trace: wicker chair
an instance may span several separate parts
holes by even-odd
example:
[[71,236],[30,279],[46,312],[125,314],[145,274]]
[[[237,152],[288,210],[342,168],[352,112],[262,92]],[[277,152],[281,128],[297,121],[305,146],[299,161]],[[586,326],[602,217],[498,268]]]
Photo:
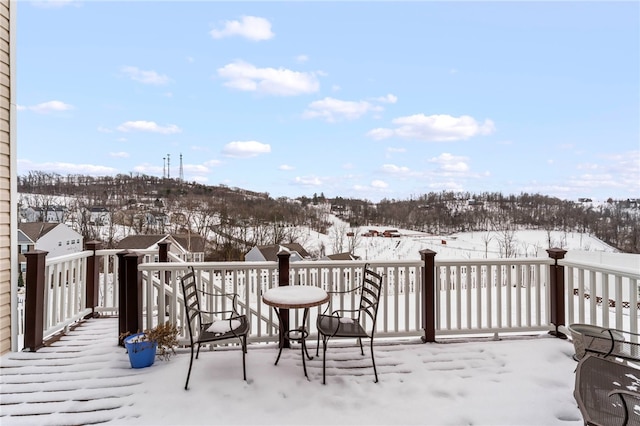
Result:
[[[181,277],[181,285],[184,298],[185,313],[190,342],[191,358],[184,390],[188,389],[189,380],[194,358],[198,358],[200,347],[203,344],[219,342],[230,339],[239,339],[242,351],[243,373],[244,380],[246,380],[246,369],[245,356],[247,352],[247,337],[250,328],[248,319],[246,315],[240,315],[237,310],[237,301],[238,295],[234,293],[227,294],[206,292],[198,289],[195,272],[191,266],[190,272]],[[214,310],[202,310],[201,305],[214,307]]]
[[367,263],[363,269],[363,280],[361,285],[348,291],[338,292],[328,292],[330,296],[341,294],[355,293],[360,292],[360,301],[357,309],[334,310],[327,314],[331,309],[331,300],[324,313],[319,315],[317,319],[318,341],[316,355],[318,355],[320,338],[322,338],[323,354],[323,384],[326,384],[326,355],[328,340],[335,338],[357,338],[363,357],[364,353],[362,342],[363,337],[370,339],[370,349],[375,378],[375,382],[378,382],[377,372],[374,355],[373,346],[377,315],[382,285],[383,275],[377,273],[370,269]]

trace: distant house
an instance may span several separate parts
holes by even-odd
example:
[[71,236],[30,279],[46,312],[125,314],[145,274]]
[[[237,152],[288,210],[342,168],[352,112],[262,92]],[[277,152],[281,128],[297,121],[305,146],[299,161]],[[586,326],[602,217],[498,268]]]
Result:
[[348,260],[352,261],[355,260],[359,260],[362,258],[360,257],[348,252],[343,252],[345,253],[339,253],[328,255],[323,257],[322,260]]
[[84,249],[83,236],[65,224],[57,223],[35,222],[18,224],[18,255],[20,266],[22,272],[26,271],[26,259],[23,254],[26,252],[36,250],[48,251],[47,257],[56,257],[68,254],[79,252]]
[[109,225],[110,221],[110,216],[109,211],[106,207],[96,206],[88,208],[89,214],[89,220],[90,224],[96,225],[100,226]]
[[[199,262],[204,261],[205,243],[205,239],[199,235],[193,234],[155,234],[153,235],[140,235],[128,236],[117,243],[116,248],[124,250],[141,250],[158,250],[158,243],[166,241],[170,243],[168,252],[185,261],[192,262]],[[157,254],[152,260],[150,256],[146,257],[145,261],[158,261]]]
[[23,216],[26,222],[37,222],[60,223],[64,221],[65,208],[58,206],[51,206],[46,208],[36,207],[28,207],[23,210]]
[[289,260],[292,262],[310,259],[311,255],[298,243],[293,243],[289,244],[279,244],[255,246],[250,251],[245,254],[245,261],[278,261],[277,253],[281,251],[288,251],[291,255]]
[[390,229],[386,230],[381,234],[385,237],[400,237],[401,235],[398,230],[394,229]]

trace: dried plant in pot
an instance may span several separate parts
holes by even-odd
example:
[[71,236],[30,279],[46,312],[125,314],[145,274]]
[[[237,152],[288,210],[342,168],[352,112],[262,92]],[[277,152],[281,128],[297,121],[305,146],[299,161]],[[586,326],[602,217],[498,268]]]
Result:
[[147,367],[153,364],[156,356],[168,361],[172,355],[175,354],[175,346],[177,346],[177,338],[178,330],[174,324],[167,322],[142,332],[131,335],[128,333],[120,336],[127,350],[132,368],[142,368]]

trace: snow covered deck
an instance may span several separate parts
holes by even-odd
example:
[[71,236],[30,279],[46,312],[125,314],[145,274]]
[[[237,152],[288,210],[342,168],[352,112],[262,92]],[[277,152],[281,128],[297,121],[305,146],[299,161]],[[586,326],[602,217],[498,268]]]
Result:
[[[125,350],[117,345],[118,324],[116,317],[87,320],[52,344],[35,352],[16,352],[3,355],[0,370],[0,422],[3,426],[18,425],[134,424],[138,425],[181,424],[252,424],[271,425],[294,424],[400,424],[582,425],[582,420],[573,396],[574,376],[573,346],[569,341],[552,338],[546,334],[495,341],[477,338],[424,344],[417,338],[378,340],[375,347],[380,383],[373,383],[373,372],[367,357],[361,357],[359,349],[345,341],[328,353],[326,387],[321,384],[321,356],[307,362],[309,381],[302,374],[299,350],[286,350],[278,366],[274,365],[277,350],[274,344],[249,344],[247,359],[247,382],[243,381],[239,349],[203,351],[195,362],[189,391],[182,389],[190,356],[181,351],[169,361],[158,361],[150,368],[131,370]],[[315,339],[310,339],[309,344],[315,347]]]

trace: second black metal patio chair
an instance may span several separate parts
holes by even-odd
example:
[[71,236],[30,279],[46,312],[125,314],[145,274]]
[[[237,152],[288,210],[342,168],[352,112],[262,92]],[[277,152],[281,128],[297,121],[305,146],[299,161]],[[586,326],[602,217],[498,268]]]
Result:
[[[250,330],[248,316],[239,314],[237,310],[237,301],[238,295],[234,293],[228,293],[208,292],[198,288],[195,272],[191,266],[190,272],[181,277],[181,284],[184,300],[186,322],[190,340],[191,356],[185,387],[187,391],[195,352],[195,356],[197,360],[201,344],[215,343],[230,339],[238,339],[242,350],[243,376],[246,381],[246,367],[245,358],[247,351],[247,336]],[[213,307],[208,310],[203,310],[200,306]]]
[[[323,354],[323,384],[326,384],[326,354],[328,341],[333,338],[357,338],[363,357],[364,353],[362,342],[363,337],[370,339],[370,349],[376,384],[378,382],[378,378],[374,355],[373,346],[379,302],[384,274],[379,274],[370,268],[369,264],[365,264],[362,274],[362,284],[350,290],[339,292],[328,292],[332,297],[327,308],[323,314],[317,316],[318,341],[316,355],[318,355],[320,337],[322,338]],[[325,314],[331,310],[331,303],[335,294],[359,293],[360,297],[359,303],[355,309],[340,309],[332,310],[330,314]]]

